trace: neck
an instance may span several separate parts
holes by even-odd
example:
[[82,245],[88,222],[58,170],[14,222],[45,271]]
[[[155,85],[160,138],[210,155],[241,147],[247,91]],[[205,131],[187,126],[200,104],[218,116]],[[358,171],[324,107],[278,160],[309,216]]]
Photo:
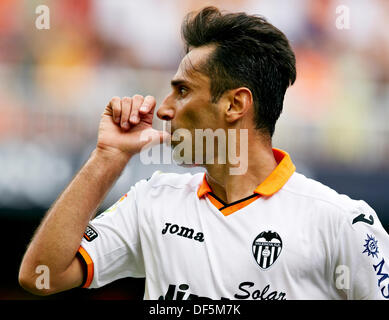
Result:
[[242,152],[240,155],[242,161],[247,161],[247,170],[241,174],[235,175],[231,175],[231,169],[237,166],[235,165],[228,164],[215,164],[205,166],[207,173],[207,181],[211,188],[214,194],[225,202],[230,203],[252,195],[255,188],[267,178],[276,167],[277,163],[274,157],[271,144],[255,135],[250,135],[249,133],[248,140],[249,149],[247,152],[247,159],[242,159]]

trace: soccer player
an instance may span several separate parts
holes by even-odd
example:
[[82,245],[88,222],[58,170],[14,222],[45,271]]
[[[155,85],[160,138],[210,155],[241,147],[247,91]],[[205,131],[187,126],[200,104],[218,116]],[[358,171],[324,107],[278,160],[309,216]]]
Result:
[[[364,201],[356,201],[296,172],[291,158],[287,152],[272,148],[272,136],[282,109],[285,90],[296,80],[295,56],[284,34],[263,18],[242,13],[222,13],[210,6],[195,14],[189,14],[183,23],[182,31],[187,52],[171,82],[172,90],[157,111],[158,118],[171,122],[172,134],[178,129],[185,129],[194,136],[196,128],[237,132],[236,147],[241,150],[240,158],[248,160],[246,169],[236,175],[230,172],[239,165],[234,162],[219,163],[215,160],[202,163],[207,173],[187,174],[154,173],[150,179],[140,181],[105,212],[93,219],[95,213],[108,191],[132,157],[150,141],[141,138],[148,131],[154,144],[170,139],[167,133],[151,128],[156,101],[153,97],[136,95],[131,98],[112,98],[102,114],[96,147],[89,159],[49,210],[35,234],[24,256],[19,273],[19,282],[25,289],[40,295],[51,294],[79,286],[95,289],[122,277],[146,277],[144,299],[195,299],[201,297],[216,299],[389,299],[389,239],[376,214]],[[50,285],[40,289],[36,286],[36,267],[42,265],[50,270]],[[248,149],[244,150],[242,137],[247,137]]]

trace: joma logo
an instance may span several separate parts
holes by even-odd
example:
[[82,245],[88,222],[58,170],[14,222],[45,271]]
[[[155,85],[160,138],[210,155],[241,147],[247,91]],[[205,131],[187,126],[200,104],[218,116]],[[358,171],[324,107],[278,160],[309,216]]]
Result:
[[204,237],[203,233],[199,232],[198,231],[194,237],[193,238],[194,233],[194,229],[188,228],[184,226],[179,226],[175,224],[169,223],[165,223],[165,226],[163,230],[162,229],[162,234],[166,234],[168,232],[171,234],[175,234],[186,238],[193,239],[197,241],[202,242],[204,241]]

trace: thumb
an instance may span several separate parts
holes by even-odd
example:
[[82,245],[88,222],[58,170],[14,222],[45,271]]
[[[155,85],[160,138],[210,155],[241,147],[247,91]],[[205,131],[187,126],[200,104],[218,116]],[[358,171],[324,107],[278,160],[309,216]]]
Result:
[[163,143],[167,143],[171,141],[171,136],[168,132],[156,130],[152,128],[148,128],[150,129],[143,130],[141,133],[140,138],[141,149],[152,147],[159,144]]

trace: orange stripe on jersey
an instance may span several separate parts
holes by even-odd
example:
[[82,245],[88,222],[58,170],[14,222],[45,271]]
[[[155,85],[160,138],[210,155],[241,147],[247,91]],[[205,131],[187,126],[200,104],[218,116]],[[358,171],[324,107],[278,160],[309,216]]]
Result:
[[296,169],[288,153],[278,149],[273,148],[273,153],[278,164],[277,166],[269,176],[254,190],[254,194],[255,193],[265,196],[270,196],[280,190],[292,175]]
[[221,208],[219,209],[224,216],[227,216],[235,212],[248,205],[260,197],[260,195],[256,195],[254,196],[249,198],[249,199],[228,205],[223,208]]
[[261,196],[271,196],[280,190],[292,175],[296,169],[288,153],[278,149],[272,148],[275,159],[278,164],[276,168],[272,172],[261,184],[257,186],[253,193],[257,195],[242,199],[230,204],[225,203],[212,194],[212,190],[206,179],[206,175],[205,173],[197,192],[198,197],[200,198],[206,195],[213,205],[218,209],[226,216],[246,206],[254,201]]
[[86,280],[82,288],[88,288],[90,285],[93,279],[94,271],[94,267],[93,262],[91,258],[85,249],[81,246],[80,246],[78,251],[85,262],[87,267],[87,273]]
[[201,184],[197,192],[198,197],[200,198],[206,194],[212,191],[206,179],[206,175],[205,173]]
[[206,195],[211,202],[216,208],[220,210],[221,208],[225,206],[225,204],[221,202],[212,194],[209,193]]

